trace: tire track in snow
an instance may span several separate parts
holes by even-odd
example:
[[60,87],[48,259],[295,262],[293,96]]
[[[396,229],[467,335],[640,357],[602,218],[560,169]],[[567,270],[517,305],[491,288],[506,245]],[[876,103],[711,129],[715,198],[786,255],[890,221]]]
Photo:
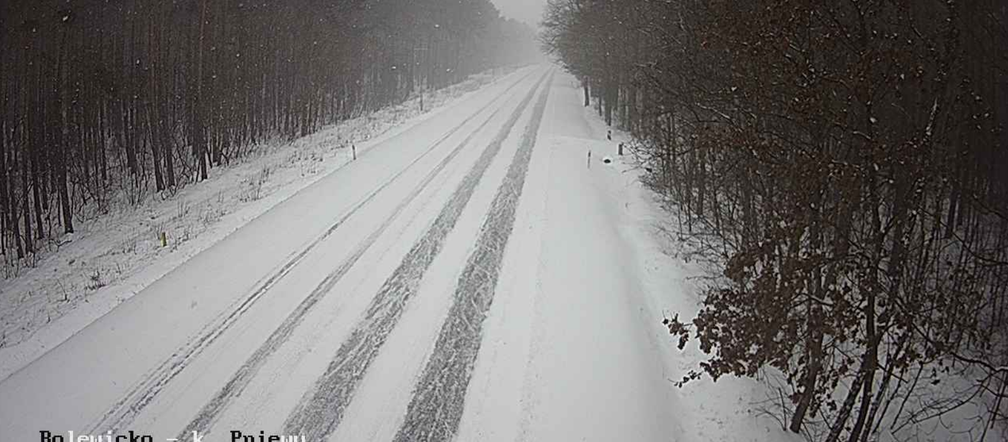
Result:
[[367,309],[361,321],[355,326],[348,339],[342,343],[335,356],[321,376],[305,394],[284,424],[285,433],[304,435],[307,440],[324,441],[339,424],[343,415],[364,375],[391,331],[397,323],[406,304],[415,293],[424,274],[441,249],[445,239],[453,228],[490,164],[548,74],[544,74],[516,109],[455,190],[437,217],[413,246],[396,269],[383,284]]
[[103,434],[109,431],[116,432],[128,426],[142,410],[147,407],[167,384],[183,371],[186,366],[222,335],[267,292],[288,274],[319,244],[333,233],[358,211],[399,178],[478,115],[498,101],[533,73],[529,73],[521,77],[470,116],[435,140],[429,147],[403,168],[356,203],[342,216],[325,231],[301,249],[290,254],[282,266],[256,282],[253,290],[200,330],[196,337],[174,351],[171,356],[152,369],[121,398],[111,406],[92,427],[91,434]]
[[269,358],[288,339],[302,319],[335,285],[356,263],[361,256],[370,248],[407,206],[415,200],[418,195],[424,191],[435,178],[471,141],[475,136],[487,126],[500,111],[499,108],[489,116],[428,173],[417,187],[413,188],[406,198],[397,205],[391,214],[386,217],[381,225],[369,235],[354,250],[352,254],[321,282],[311,292],[251,356],[200,411],[177,437],[179,441],[196,431],[202,434],[208,433],[213,423],[234,399],[238,397]]
[[434,348],[415,388],[404,421],[395,438],[397,442],[428,440],[446,441],[452,439],[457,430],[463,412],[465,396],[481,343],[483,323],[492,302],[505,249],[514,224],[516,211],[521,195],[539,128],[542,120],[550,87],[549,80],[536,105],[532,118],[524,133],[518,150],[492,202],[491,207],[482,225],[475,249],[471,254],[458,281],[448,316],[442,327]]

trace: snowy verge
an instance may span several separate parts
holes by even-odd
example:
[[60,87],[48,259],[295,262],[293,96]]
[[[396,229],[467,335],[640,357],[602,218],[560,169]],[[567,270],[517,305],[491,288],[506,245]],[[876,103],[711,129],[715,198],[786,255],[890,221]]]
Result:
[[[647,336],[649,348],[660,355],[664,363],[664,379],[671,385],[707,357],[694,340],[682,352],[677,349],[673,338],[660,321],[678,311],[680,317],[691,318],[699,311],[703,283],[709,271],[705,263],[681,260],[683,246],[666,233],[673,218],[663,205],[659,196],[643,184],[644,170],[627,151],[622,157],[618,153],[618,143],[630,144],[630,135],[613,129],[611,141],[607,140],[607,126],[590,108],[584,108],[584,118],[595,141],[581,144],[580,148],[592,150],[592,169],[598,169],[594,190],[607,195],[611,211],[609,215],[627,245],[627,254],[621,260],[634,275],[641,292],[628,294],[628,301],[635,305],[636,317]],[[674,439],[679,441],[802,441],[803,437],[785,431],[777,418],[767,413],[767,401],[777,396],[763,382],[751,379],[725,377],[716,382],[706,378],[691,382],[680,388],[673,387],[669,404],[681,431]],[[605,164],[606,157],[612,159],[612,163]]]
[[[226,166],[211,169],[209,180],[179,188],[174,194],[154,194],[134,205],[121,198],[105,213],[82,220],[76,233],[60,239],[57,249],[41,258],[35,267],[21,272],[17,277],[0,282],[0,381],[6,378],[80,330],[170,271],[292,195],[352,160],[351,145],[356,145],[357,154],[362,155],[372,146],[390,138],[450,108],[454,104],[506,75],[490,72],[473,76],[464,82],[424,96],[424,111],[420,110],[418,96],[401,104],[331,126],[311,135],[286,143],[274,141],[259,146],[247,156]],[[166,235],[167,246],[161,246],[161,233]]]
[[[654,350],[660,353],[665,361],[667,382],[671,385],[707,358],[694,340],[682,352],[676,349],[674,339],[661,324],[662,319],[676,313],[685,318],[693,318],[699,310],[703,283],[707,271],[701,262],[687,262],[678,257],[681,246],[665,233],[671,218],[656,195],[641,183],[641,171],[629,156],[616,156],[615,147],[625,135],[613,133],[614,140],[603,148],[616,159],[608,166],[613,173],[607,174],[615,201],[623,201],[618,219],[620,233],[634,251],[632,262],[641,286],[639,319],[646,328]],[[675,412],[682,426],[681,441],[802,441],[801,436],[785,432],[780,422],[767,412],[766,402],[773,394],[763,383],[752,379],[725,377],[716,382],[705,377],[675,389],[678,400]]]

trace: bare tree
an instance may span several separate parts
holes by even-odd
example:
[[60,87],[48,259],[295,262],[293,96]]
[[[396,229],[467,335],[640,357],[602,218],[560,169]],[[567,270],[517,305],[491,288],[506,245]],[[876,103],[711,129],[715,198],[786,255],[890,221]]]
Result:
[[[992,404],[986,423],[1005,422],[1002,405],[1008,356],[1004,331],[1008,243],[1004,90],[1006,59],[995,46],[1005,38],[1005,7],[994,2],[780,2],[552,0],[544,17],[542,43],[583,83],[608,123],[622,125],[634,134],[652,186],[669,200],[682,228],[708,256],[723,263],[723,274],[706,294],[702,311],[692,322],[665,321],[682,346],[694,336],[710,357],[683,380],[726,375],[753,376],[768,369],[780,374],[791,398],[789,428],[818,440],[870,441],[884,428],[894,431],[936,418],[966,400]],[[932,387],[950,374],[974,381],[970,390],[941,394]],[[908,397],[923,397],[917,406],[905,406]]]

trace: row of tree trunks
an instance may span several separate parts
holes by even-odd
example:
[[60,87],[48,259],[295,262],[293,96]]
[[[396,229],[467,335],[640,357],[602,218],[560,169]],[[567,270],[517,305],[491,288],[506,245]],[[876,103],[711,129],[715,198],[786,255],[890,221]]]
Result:
[[90,204],[107,211],[114,192],[126,192],[132,202],[141,201],[145,192],[173,192],[177,187],[208,179],[213,169],[243,154],[270,137],[289,139],[308,135],[324,126],[408,99],[418,90],[447,86],[483,69],[538,62],[537,42],[528,26],[501,18],[489,0],[458,1],[363,0],[298,0],[278,2],[223,0],[144,0],[104,1],[14,0],[0,3],[0,216],[0,245],[8,265],[30,257],[62,235],[75,231],[75,215]]
[[[683,380],[726,375],[754,376],[769,369],[783,378],[788,428],[817,440],[873,441],[883,426],[894,431],[942,416],[962,399],[1001,404],[1005,363],[1003,320],[1008,294],[1008,103],[1005,93],[1008,59],[1002,50],[1008,31],[1004,1],[839,2],[767,1],[743,2],[550,0],[543,23],[545,45],[582,83],[585,99],[607,123],[628,129],[635,138],[635,152],[645,163],[648,184],[667,197],[684,236],[692,236],[702,255],[722,265],[723,273],[705,293],[704,306],[692,323],[666,322],[682,344],[695,337],[710,356]],[[924,385],[941,383],[946,372],[968,373],[975,388],[942,397]],[[1006,416],[995,408],[975,422],[1005,422]],[[924,366],[934,375],[914,381],[914,372]],[[914,406],[888,408],[913,397]]]

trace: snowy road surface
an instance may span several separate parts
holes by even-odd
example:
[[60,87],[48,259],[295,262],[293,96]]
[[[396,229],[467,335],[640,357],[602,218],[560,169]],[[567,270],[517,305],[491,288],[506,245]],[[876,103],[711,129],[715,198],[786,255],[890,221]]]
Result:
[[318,181],[181,266],[0,384],[0,441],[39,440],[40,430],[60,434],[151,434],[154,440],[191,440],[195,431],[206,440],[231,440],[231,433],[301,435],[307,440],[689,440],[675,411],[681,399],[669,380],[676,377],[653,303],[646,299],[616,200],[605,187],[625,178],[599,160],[586,168],[586,151],[611,154],[614,149],[582,107],[574,80],[552,66],[522,70],[458,103],[454,107],[368,150],[355,162]]

